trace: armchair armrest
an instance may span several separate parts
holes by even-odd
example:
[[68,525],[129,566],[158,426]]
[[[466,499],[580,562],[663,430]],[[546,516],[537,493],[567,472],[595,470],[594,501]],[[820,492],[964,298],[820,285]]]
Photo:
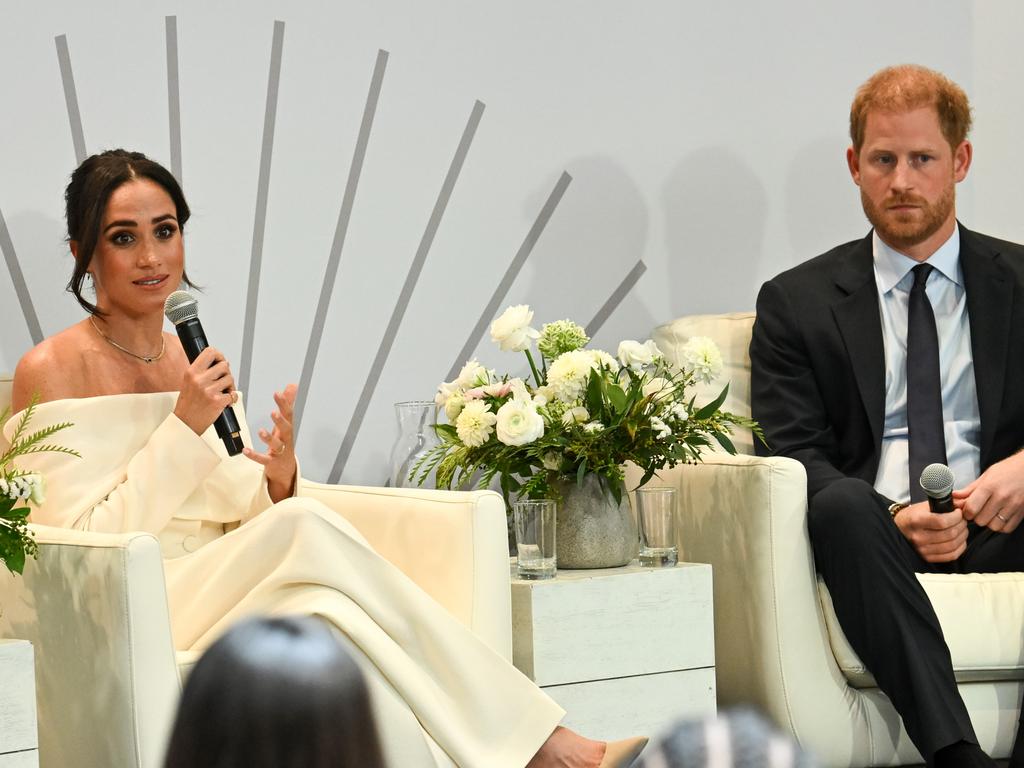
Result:
[[302,480],[297,495],[317,499],[352,523],[378,553],[395,565],[505,659],[511,660],[511,604],[505,507],[501,496],[491,491],[458,492],[453,491],[329,485]]
[[43,766],[86,765],[137,765],[153,768],[160,766],[180,691],[169,621],[161,553],[156,539],[147,533],[101,534],[32,525],[39,548],[38,560],[27,560],[23,578],[0,573],[0,636],[29,639],[35,647],[40,754]]
[[[753,703],[825,759],[835,753],[853,754],[858,751],[848,724],[844,732],[831,726],[834,722],[850,722],[851,700],[845,680],[831,652],[816,585],[816,577],[807,529],[806,475],[801,463],[791,459],[708,453],[703,464],[678,466],[660,473],[661,482],[679,488],[679,555],[689,561],[713,564],[717,680],[721,704]],[[630,472],[634,486],[640,475]]]

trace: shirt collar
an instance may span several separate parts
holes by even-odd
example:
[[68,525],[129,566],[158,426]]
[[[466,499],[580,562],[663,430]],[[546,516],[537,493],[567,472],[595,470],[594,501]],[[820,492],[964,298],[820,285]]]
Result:
[[[899,283],[919,262],[895,250],[882,241],[877,232],[873,230],[872,237],[874,268],[879,292],[884,295]],[[963,281],[959,257],[960,245],[959,225],[956,223],[952,235],[925,261],[954,283],[962,287]]]

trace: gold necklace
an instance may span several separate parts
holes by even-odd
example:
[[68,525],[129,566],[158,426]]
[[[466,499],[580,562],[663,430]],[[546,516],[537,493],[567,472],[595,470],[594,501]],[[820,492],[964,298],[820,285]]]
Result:
[[89,320],[96,331],[105,341],[117,349],[148,364],[159,360],[164,356],[166,346],[163,334],[161,332],[161,348],[159,353],[154,356],[140,355],[120,345],[102,332],[96,323],[94,317],[90,315]]

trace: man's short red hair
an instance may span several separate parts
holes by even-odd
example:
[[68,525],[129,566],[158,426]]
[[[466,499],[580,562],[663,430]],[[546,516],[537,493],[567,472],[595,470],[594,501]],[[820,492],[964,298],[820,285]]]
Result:
[[953,150],[966,138],[972,123],[970,106],[965,92],[955,83],[940,73],[918,65],[900,65],[883,69],[875,74],[858,89],[851,107],[850,118],[850,134],[854,151],[859,153],[863,143],[867,117],[870,111],[903,112],[929,106],[935,107],[943,134]]

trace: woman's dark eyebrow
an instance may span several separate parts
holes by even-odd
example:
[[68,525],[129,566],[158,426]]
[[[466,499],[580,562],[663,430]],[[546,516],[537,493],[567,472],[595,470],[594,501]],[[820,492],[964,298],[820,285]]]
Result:
[[[103,233],[114,227],[134,227],[138,226],[137,222],[133,220],[117,220],[109,224],[104,228]],[[169,213],[153,218],[151,221],[152,225],[167,220],[177,221],[175,215]]]

